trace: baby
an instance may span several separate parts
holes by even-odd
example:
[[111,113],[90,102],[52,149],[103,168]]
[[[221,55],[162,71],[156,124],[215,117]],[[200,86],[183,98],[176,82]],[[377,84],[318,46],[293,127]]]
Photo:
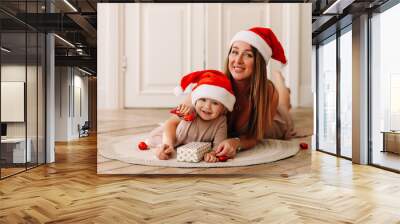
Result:
[[[179,105],[176,109],[176,113],[181,117],[185,117],[192,113],[196,113],[195,120],[180,120],[177,128],[169,123],[157,128],[151,132],[148,142],[151,147],[156,147],[156,156],[162,160],[166,160],[170,158],[175,151],[175,147],[192,142],[211,142],[215,150],[220,142],[227,138],[227,124],[226,115],[227,111],[232,111],[234,104],[236,100],[232,88],[230,81],[223,73],[215,70],[204,70],[191,73],[183,77],[181,81],[181,85],[176,93],[177,94],[187,93],[191,92],[191,106],[183,104]],[[204,155],[204,160],[208,162],[214,162],[218,161],[214,150]]]

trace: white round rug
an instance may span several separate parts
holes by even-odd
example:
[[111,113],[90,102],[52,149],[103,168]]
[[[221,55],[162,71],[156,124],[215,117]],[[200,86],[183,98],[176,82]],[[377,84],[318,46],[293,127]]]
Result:
[[294,156],[299,150],[299,142],[295,139],[289,141],[279,140],[265,140],[252,149],[243,151],[237,154],[236,157],[225,162],[209,163],[202,161],[198,163],[180,162],[176,161],[176,153],[170,160],[159,160],[155,155],[155,149],[153,148],[146,150],[140,150],[137,148],[138,142],[143,141],[147,138],[148,133],[143,134],[138,134],[130,136],[116,137],[107,143],[99,145],[98,149],[100,155],[109,159],[114,159],[133,164],[154,166],[171,167],[191,167],[189,168],[198,167],[230,167],[254,165],[272,162]]

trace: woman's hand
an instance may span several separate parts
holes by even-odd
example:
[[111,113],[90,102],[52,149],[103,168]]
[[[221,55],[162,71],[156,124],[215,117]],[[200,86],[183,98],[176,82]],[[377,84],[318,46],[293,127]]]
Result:
[[206,162],[211,162],[213,163],[218,162],[218,158],[216,156],[216,152],[214,151],[213,151],[206,153],[204,156],[205,163]]
[[156,156],[161,160],[167,160],[171,157],[175,150],[174,149],[171,145],[167,144],[161,144],[156,150]]
[[237,149],[240,143],[240,140],[232,138],[231,139],[227,139],[223,141],[220,143],[215,151],[216,151],[216,156],[226,156],[230,158],[234,158],[236,155]]

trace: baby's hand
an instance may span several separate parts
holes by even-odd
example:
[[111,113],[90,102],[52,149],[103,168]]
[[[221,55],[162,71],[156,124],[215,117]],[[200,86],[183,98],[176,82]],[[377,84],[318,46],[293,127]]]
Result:
[[193,108],[190,106],[184,104],[180,104],[177,108],[171,111],[171,113],[173,113],[180,117],[182,119],[186,121],[193,121],[195,119],[196,115],[196,114]]
[[184,116],[190,114],[192,112],[192,108],[189,106],[184,104],[180,104],[177,108],[177,112],[178,112],[180,116]]
[[206,153],[204,156],[204,161],[213,163],[218,162],[218,157],[217,159],[215,151],[213,151]]
[[156,150],[156,156],[161,160],[168,160],[172,155],[174,151],[174,148],[171,146],[167,144],[163,144],[159,146],[158,146]]

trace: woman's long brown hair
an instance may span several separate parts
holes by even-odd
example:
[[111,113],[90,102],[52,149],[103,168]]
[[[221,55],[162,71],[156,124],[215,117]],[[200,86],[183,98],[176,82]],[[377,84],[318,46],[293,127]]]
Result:
[[[250,105],[252,108],[248,124],[247,131],[246,130],[248,136],[254,137],[258,140],[263,139],[267,127],[271,127],[272,123],[272,114],[270,110],[270,102],[268,101],[267,90],[268,85],[266,65],[265,61],[261,54],[253,46],[252,49],[255,61],[253,71],[255,72],[251,75],[250,82],[250,88],[249,97]],[[229,56],[231,48],[225,63],[225,74],[228,76],[232,83],[234,83],[234,79],[232,75],[229,70]],[[233,125],[229,124],[230,128],[234,128]],[[230,118],[230,123],[233,122]]]

